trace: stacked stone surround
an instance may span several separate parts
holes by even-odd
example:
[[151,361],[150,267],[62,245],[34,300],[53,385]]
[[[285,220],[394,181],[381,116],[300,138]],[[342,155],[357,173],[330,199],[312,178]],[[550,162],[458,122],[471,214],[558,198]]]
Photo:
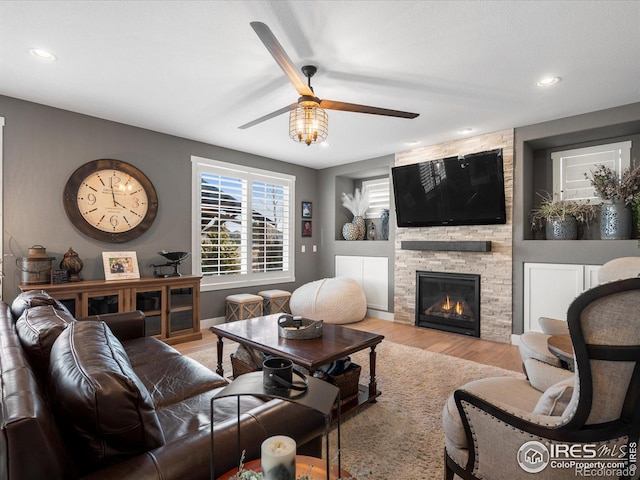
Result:
[[[514,144],[514,131],[510,129],[430,146],[396,154],[395,159],[396,166],[502,148],[507,216],[507,223],[502,225],[455,226],[415,228],[397,228],[395,239],[395,263],[394,322],[415,324],[416,271],[427,271],[480,274],[481,278],[481,338],[506,343],[511,342],[512,322],[512,259]],[[491,252],[421,251],[401,249],[401,241],[491,241]]]

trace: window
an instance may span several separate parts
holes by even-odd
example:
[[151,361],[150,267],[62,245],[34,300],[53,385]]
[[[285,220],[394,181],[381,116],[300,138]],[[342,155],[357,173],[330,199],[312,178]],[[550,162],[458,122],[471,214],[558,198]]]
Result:
[[602,202],[595,194],[594,189],[584,174],[593,170],[600,164],[607,166],[618,173],[618,177],[630,164],[631,141],[616,143],[556,152],[551,153],[553,168],[553,193],[558,199],[585,200],[589,199],[593,204]]
[[293,235],[294,215],[292,205],[294,195],[295,177],[288,175],[240,166],[192,156],[193,195],[192,219],[193,273],[202,276],[202,290],[208,290],[228,288],[246,285],[259,285],[294,281],[294,254]]
[[369,192],[369,196],[370,200],[369,207],[365,213],[365,218],[380,218],[383,209],[389,209],[390,199],[389,177],[385,177],[380,179],[370,180],[366,180],[362,182],[362,188],[367,188]]

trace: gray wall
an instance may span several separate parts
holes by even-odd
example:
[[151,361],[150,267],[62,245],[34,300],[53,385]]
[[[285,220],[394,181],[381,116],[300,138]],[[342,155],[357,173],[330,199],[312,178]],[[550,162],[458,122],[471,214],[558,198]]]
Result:
[[[191,250],[191,155],[292,174],[296,175],[296,282],[279,286],[291,291],[304,283],[333,275],[335,255],[386,256],[389,260],[389,311],[393,312],[395,213],[392,198],[389,241],[348,242],[341,239],[340,226],[350,220],[350,214],[341,206],[340,192],[353,190],[362,179],[388,174],[395,161],[391,155],[318,171],[266,158],[6,97],[0,95],[0,116],[5,117],[4,140],[4,263],[3,297],[10,301],[18,293],[19,273],[15,266],[15,258],[24,256],[31,245],[42,244],[58,263],[69,247],[73,247],[85,263],[82,275],[85,279],[103,279],[101,251],[136,251],[142,276],[153,274],[149,264],[165,262],[158,250]],[[561,147],[590,144],[640,135],[640,103],[515,129],[514,230],[514,317],[513,332],[521,334],[523,326],[523,263],[531,262],[600,264],[617,257],[638,255],[637,240],[619,241],[582,240],[578,241],[547,241],[531,239],[527,215],[535,200],[535,191],[540,188],[538,169],[546,167],[548,152]],[[86,237],[73,227],[65,214],[62,202],[62,191],[69,176],[78,166],[97,158],[113,158],[127,161],[144,171],[154,184],[159,196],[159,214],[151,229],[136,240],[122,244],[103,243]],[[202,293],[202,318],[224,316],[224,296],[246,289],[231,289]],[[313,202],[313,237],[302,239],[300,204],[302,200]],[[187,260],[181,267],[182,273],[190,273],[191,263]],[[640,161],[638,150],[634,144],[634,160]]]
[[586,234],[586,240],[564,241],[533,240],[527,216],[536,199],[535,191],[543,190],[552,191],[550,172],[550,153],[555,150],[602,144],[628,139],[634,141],[632,149],[632,162],[640,163],[640,147],[637,143],[640,130],[640,103],[628,105],[519,128],[515,129],[514,223],[513,257],[514,261],[513,273],[514,277],[513,333],[519,334],[523,332],[524,262],[572,264],[602,264],[612,259],[627,256],[639,256],[638,240],[599,240],[599,235]]
[[[313,253],[311,246],[317,243],[320,217],[314,208],[314,232],[312,238],[301,238],[300,200],[311,201],[318,205],[316,170],[181,138],[7,97],[0,95],[0,116],[5,117],[4,142],[4,263],[3,298],[9,302],[17,295],[20,274],[15,265],[15,259],[26,255],[29,247],[38,244],[45,246],[49,254],[56,257],[54,268],[58,265],[64,253],[72,246],[85,264],[81,274],[84,279],[104,279],[101,251],[137,251],[141,276],[152,276],[151,263],[164,263],[165,259],[156,253],[161,250],[191,251],[191,154],[227,162],[296,175],[295,224],[296,260],[296,282],[277,286],[291,291],[304,283],[317,279],[319,274],[318,255]],[[159,198],[158,216],[150,229],[135,240],[120,244],[104,243],[87,237],[74,228],[64,212],[62,193],[67,179],[76,168],[85,163],[99,158],[111,158],[126,161],[141,169],[154,184]],[[241,291],[256,293],[260,287],[252,289],[221,290],[202,293],[202,318],[224,316],[224,296]],[[189,259],[180,267],[181,273],[190,273],[191,265]],[[301,245],[306,245],[306,253],[301,253]]]
[[[394,296],[395,220],[395,208],[391,194],[389,228],[389,240],[361,241],[347,241],[343,239],[341,232],[343,224],[352,220],[352,215],[342,204],[341,196],[342,192],[353,193],[356,188],[360,188],[363,179],[379,178],[386,175],[391,183],[391,168],[395,164],[395,155],[390,155],[320,170],[318,174],[319,207],[322,214],[322,228],[320,235],[319,274],[321,278],[334,277],[335,269],[335,255],[344,255],[384,257],[389,258],[389,277],[388,281],[389,289],[388,300],[389,312],[394,312]],[[377,238],[381,238],[380,221],[376,222]]]

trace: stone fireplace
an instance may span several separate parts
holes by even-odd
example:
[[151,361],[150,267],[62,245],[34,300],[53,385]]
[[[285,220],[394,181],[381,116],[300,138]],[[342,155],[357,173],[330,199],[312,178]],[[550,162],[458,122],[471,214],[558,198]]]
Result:
[[480,337],[480,275],[472,274],[461,274],[441,272],[433,272],[417,271],[416,276],[416,284],[417,288],[415,324],[422,327],[431,328],[478,337]]
[[[513,211],[513,130],[505,130],[488,134],[421,148],[396,154],[395,165],[402,165],[501,148],[503,153],[507,223],[503,225],[484,225],[402,228],[395,229],[394,321],[413,325],[416,321],[417,271],[478,275],[481,303],[478,316],[482,319],[479,329],[480,338],[507,343],[511,343],[513,300],[512,256]],[[468,248],[470,244],[483,246],[487,248]]]

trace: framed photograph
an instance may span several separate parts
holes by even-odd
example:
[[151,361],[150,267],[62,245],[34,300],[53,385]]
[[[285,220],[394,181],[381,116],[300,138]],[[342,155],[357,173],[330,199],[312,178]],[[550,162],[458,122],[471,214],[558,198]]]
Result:
[[54,284],[52,285],[67,283],[69,280],[69,275],[67,271],[68,270],[55,270],[55,269],[51,271],[51,284]]
[[103,263],[106,280],[135,279],[140,278],[136,252],[102,252]]
[[304,201],[302,203],[301,201],[302,209],[302,218],[312,218],[312,202],[308,202]]
[[312,237],[312,222],[309,220],[303,220],[302,223],[302,237]]

